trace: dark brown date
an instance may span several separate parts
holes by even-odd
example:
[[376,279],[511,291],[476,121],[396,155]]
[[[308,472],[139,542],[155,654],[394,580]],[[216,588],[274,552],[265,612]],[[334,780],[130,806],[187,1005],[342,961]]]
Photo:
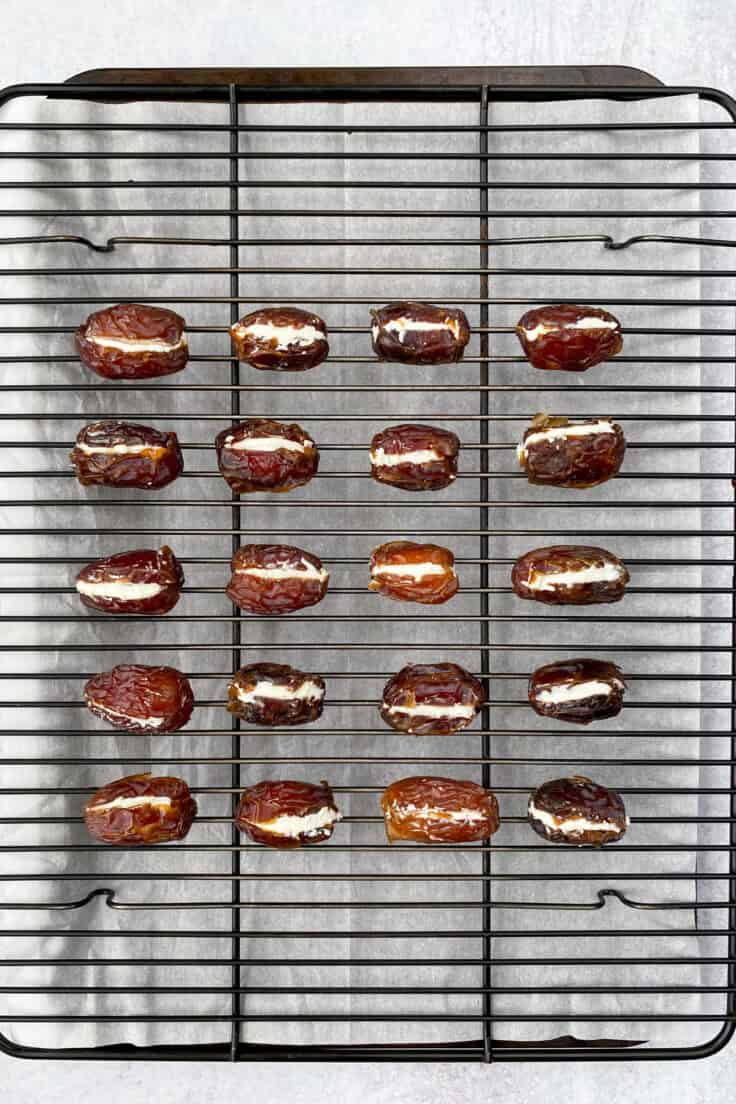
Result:
[[109,379],[142,379],[163,376],[183,369],[188,359],[187,339],[184,333],[185,320],[170,309],[127,302],[92,313],[76,332],[75,341],[80,358],[85,365],[101,377]]
[[601,308],[564,304],[535,308],[525,313],[515,328],[526,357],[533,367],[546,370],[583,371],[618,354],[623,346],[620,322],[611,314]]
[[532,675],[529,682],[528,695],[529,702],[539,715],[573,723],[587,724],[593,721],[615,716],[621,711],[626,684],[622,672],[615,664],[605,661],[587,658],[556,662],[540,667]]
[[245,665],[234,675],[228,689],[228,711],[248,723],[272,727],[286,725],[302,725],[318,719],[322,713],[325,691],[325,682],[320,676],[302,672],[288,665],[264,662]]
[[251,419],[220,432],[215,441],[220,472],[233,490],[238,494],[263,491],[274,492],[285,492],[309,482],[317,471],[319,460],[319,453],[314,443],[299,425],[282,423],[268,419]]
[[444,364],[460,361],[470,337],[470,332],[467,318],[463,311],[420,302],[396,302],[372,311],[372,343],[375,354],[383,360],[418,365]]
[[422,735],[449,735],[470,725],[487,699],[481,682],[457,664],[451,663],[407,665],[386,683],[380,708],[381,717],[389,726],[400,732]]
[[371,554],[369,590],[379,592],[394,600],[427,604],[445,603],[458,591],[458,581],[454,566],[454,556],[450,550],[434,544],[422,544],[406,541],[384,543]]
[[465,843],[484,840],[493,835],[499,827],[499,814],[497,801],[494,793],[471,781],[460,781],[442,777],[420,776],[401,779],[389,785],[384,792],[381,801],[388,841],[408,840],[420,843]]
[[451,484],[457,477],[457,461],[460,444],[459,439],[453,432],[426,425],[404,424],[382,430],[373,436],[370,450],[371,472],[374,480],[410,491],[439,490]]
[[162,733],[176,731],[187,723],[193,711],[194,697],[189,680],[179,671],[170,667],[138,665],[120,665],[93,677],[85,684],[84,695],[87,706],[90,711],[116,728],[131,732]]
[[551,417],[545,414],[538,414],[527,429],[517,451],[521,467],[525,470],[529,483],[572,488],[586,488],[605,482],[618,472],[624,459],[625,441],[622,427],[608,419],[593,419],[581,421],[571,421],[563,417]]
[[191,795],[186,782],[176,777],[154,777],[148,773],[126,777],[105,785],[90,800],[85,807],[84,816],[87,829],[92,836],[104,843],[116,845],[148,845],[180,840],[187,836],[197,812],[197,804]]
[[184,581],[183,569],[169,547],[164,546],[158,550],[148,549],[124,552],[89,564],[80,571],[75,585],[83,605],[101,612],[116,615],[145,614],[158,615],[167,613],[177,604]]
[[236,826],[255,842],[282,849],[295,848],[322,843],[331,837],[335,825],[341,818],[328,782],[317,784],[295,781],[263,781],[243,791],[235,819]]
[[623,597],[630,575],[624,563],[613,554],[603,549],[590,546],[571,545],[567,546],[551,546],[530,551],[517,560],[512,570],[512,587],[517,596],[550,605],[582,605],[617,602]]
[[161,432],[149,426],[119,422],[97,422],[85,426],[77,435],[75,447],[70,454],[70,459],[81,485],[95,485],[157,489],[168,485],[180,475],[183,469],[182,456],[176,433]]
[[232,574],[226,592],[232,602],[242,610],[255,614],[285,615],[321,602],[327,590],[329,575],[318,557],[295,547],[263,544],[241,546],[232,557]]
[[322,362],[328,354],[329,348],[325,323],[319,316],[298,308],[284,307],[274,307],[257,310],[243,317],[230,328],[238,359],[260,369],[280,371],[302,371],[313,368]]
[[527,814],[530,825],[537,834],[554,843],[600,846],[620,839],[626,831],[629,823],[623,800],[619,794],[582,776],[574,776],[546,782],[530,795]]

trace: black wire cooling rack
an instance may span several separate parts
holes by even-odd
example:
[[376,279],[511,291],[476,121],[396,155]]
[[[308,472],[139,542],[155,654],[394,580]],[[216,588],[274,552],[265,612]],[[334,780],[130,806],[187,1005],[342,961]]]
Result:
[[[578,69],[99,71],[60,84],[18,85],[0,94],[4,166],[40,158],[42,176],[2,181],[5,219],[41,219],[38,234],[0,238],[0,247],[32,245],[37,264],[2,269],[2,335],[65,341],[60,353],[0,356],[5,395],[58,396],[59,410],[0,413],[2,420],[38,425],[40,433],[1,442],[4,454],[28,455],[28,465],[2,472],[6,509],[33,507],[32,519],[3,535],[64,538],[64,552],[23,559],[23,585],[2,587],[5,600],[49,601],[38,614],[5,606],[2,679],[31,679],[41,699],[3,700],[2,710],[53,709],[58,724],[3,729],[24,751],[2,757],[3,829],[29,829],[29,843],[3,845],[3,881],[18,890],[1,904],[25,920],[0,932],[1,1049],[23,1057],[235,1060],[545,1060],[695,1057],[712,1054],[732,1037],[736,1012],[736,782],[734,738],[734,355],[639,354],[639,338],[693,336],[732,343],[734,328],[657,325],[662,308],[732,310],[735,299],[657,297],[657,279],[734,277],[728,269],[636,267],[631,297],[605,295],[607,268],[491,265],[491,247],[535,242],[603,246],[613,258],[649,243],[729,246],[731,239],[662,232],[693,216],[691,207],[610,205],[623,190],[667,193],[684,184],[645,176],[659,161],[733,162],[734,153],[555,152],[559,134],[690,132],[732,138],[736,106],[726,94],[703,88],[668,88],[634,69]],[[216,611],[231,548],[258,531],[307,544],[319,508],[319,551],[334,573],[330,594],[319,609],[282,624],[287,636],[256,645],[275,659],[298,631],[297,648],[324,669],[341,721],[322,730],[335,750],[319,755],[277,731],[259,756],[241,729],[195,719],[188,736],[218,739],[230,753],[180,756],[146,751],[145,766],[186,776],[193,763],[214,779],[196,787],[204,824],[224,832],[241,789],[254,770],[307,776],[347,769],[335,787],[356,837],[333,836],[313,869],[303,854],[274,852],[262,870],[255,848],[233,834],[156,851],[157,865],[102,872],[78,811],[95,784],[13,785],[15,769],[94,769],[98,785],[132,771],[137,755],[68,755],[89,730],[78,726],[81,679],[125,657],[185,652],[192,675],[217,686],[220,697],[197,696],[200,708],[221,707],[223,680],[242,663],[259,619]],[[399,649],[408,613],[384,606],[355,618],[370,549],[397,529],[376,513],[364,460],[371,431],[387,421],[410,420],[423,396],[440,388],[447,403],[430,418],[462,429],[465,466],[452,497],[402,500],[415,533],[461,543],[464,606],[427,614],[409,648],[418,656],[454,652],[488,682],[490,706],[467,742],[404,755],[382,750],[386,732],[363,722],[385,676],[375,627]],[[503,377],[502,368],[522,363],[497,310],[545,303],[544,277],[579,280],[569,300],[600,304],[622,314],[627,346],[614,378],[589,373],[584,393],[643,434],[630,439],[630,455],[647,457],[617,479],[619,524],[590,532],[585,515],[612,505],[599,488],[574,500],[583,522],[568,521],[565,502],[526,493],[496,497],[491,481],[519,479],[512,454],[521,424],[553,393],[563,405],[579,387],[540,376]],[[22,373],[76,361],[62,307],[79,313],[125,299],[185,307],[190,335],[225,337],[247,303],[292,302],[317,308],[342,349],[319,371],[273,384],[225,355],[192,354],[191,365],[224,366],[228,381],[194,382],[186,373],[161,383],[101,385],[84,374],[32,383]],[[188,463],[181,498],[115,498],[115,508],[159,505],[166,520],[85,525],[86,493],[44,490],[42,479],[72,478],[63,463],[81,416],[64,408],[66,395],[82,395],[93,421],[117,392],[126,395],[120,414],[179,428]],[[281,500],[275,523],[255,503],[227,498],[214,466],[211,440],[228,420],[263,412],[284,388],[296,420],[308,395],[319,399],[330,492]],[[566,731],[494,724],[494,707],[524,710],[524,697],[499,698],[501,680],[521,677],[532,653],[597,653],[623,654],[636,699],[617,722],[617,734],[646,749],[639,756],[596,753],[597,734]],[[499,793],[504,825],[490,845],[453,849],[469,866],[447,867],[440,847],[393,849],[394,870],[359,865],[389,856],[376,806],[382,785],[431,761],[433,772],[473,776]],[[200,549],[182,557],[188,574],[219,572],[187,587],[185,612],[168,615],[172,641],[145,641],[145,618],[126,619],[139,639],[105,639],[102,622],[73,605],[73,573],[95,556],[143,543],[147,534]],[[360,378],[370,358],[367,322],[339,325],[345,308],[375,306],[393,296],[468,306],[477,344],[464,363],[471,376],[382,376],[383,411],[361,412],[376,380]],[[626,602],[585,615],[503,606],[511,563],[530,546],[579,535],[623,553],[634,575]],[[549,847],[525,834],[523,798],[537,782],[571,769],[615,782],[616,768],[642,770],[643,784],[621,787],[633,814],[630,837],[605,855],[577,848],[559,868]],[[311,188],[345,189],[343,177],[303,179],[292,166],[374,158],[384,167],[413,157],[448,174],[439,180],[373,179],[350,183],[354,218],[391,221],[392,234],[302,236],[310,217],[345,219],[345,207],[307,203]],[[396,276],[397,268],[301,263],[299,249],[402,246],[462,248],[471,259],[420,270],[435,280],[431,295],[407,266],[403,296],[362,293],[362,277]],[[524,120],[524,106],[540,102],[663,100],[693,93],[722,113],[712,121],[538,123]],[[441,104],[442,119],[425,122],[290,122],[289,104]],[[523,197],[571,179],[595,201],[584,211],[526,206]],[[46,101],[90,106],[91,120],[8,121],[9,107]],[[124,104],[185,104],[187,121],[142,122],[105,114]],[[133,399],[202,392],[202,412],[144,415]],[[192,161],[192,178],[130,180],[125,162]],[[551,180],[488,181],[490,164],[548,160]],[[71,692],[53,701],[31,662],[53,652],[82,668],[44,673]],[[644,160],[644,181],[586,180],[592,165]],[[478,195],[477,207],[415,206],[416,194],[460,187]],[[227,249],[227,265],[171,264],[168,250],[184,246]],[[700,384],[652,383],[646,372],[684,363],[703,365]],[[75,149],[77,139],[144,134],[150,149]],[[534,226],[549,217],[596,221],[592,232],[534,236]],[[699,519],[653,530],[636,511],[691,508]],[[299,293],[248,294],[249,281],[287,274],[303,281]],[[99,1022],[119,1032],[118,1041],[79,1046],[74,1029]],[[276,238],[242,238],[241,219],[276,220],[286,231]],[[656,1031],[680,1023],[703,1028],[697,1043],[657,1042]],[[697,567],[703,585],[653,585],[645,579],[665,558],[675,584]],[[13,1034],[30,1025],[63,1028],[63,1042],[49,1047]],[[309,1026],[309,1038],[250,1038],[249,1027]],[[78,266],[46,266],[54,242],[83,250]],[[663,825],[713,832],[678,843],[646,836]],[[283,103],[285,117],[243,122],[242,107]],[[693,758],[676,753],[677,740],[704,737],[718,750]],[[109,295],[80,293],[70,280],[114,277]],[[170,235],[126,232],[151,214],[170,221]],[[413,143],[461,134],[468,148],[427,151]],[[343,279],[343,293],[315,296],[311,280],[329,274]],[[491,209],[490,189],[514,188],[519,209]],[[197,524],[202,504],[231,510],[220,528]],[[539,639],[523,642],[504,636],[505,627],[540,622]],[[226,926],[177,926],[172,915],[197,916],[227,916]],[[182,272],[202,280],[202,295],[180,297],[173,282]],[[494,124],[490,108],[497,103],[519,104],[519,122]],[[154,248],[153,262],[117,263],[121,247]],[[161,1032],[146,1046],[125,1041],[131,1021]],[[495,228],[508,218],[529,219],[528,237],[506,237]],[[642,231],[621,240],[606,228],[618,216],[637,221]],[[504,152],[510,135],[536,136],[539,152]],[[120,984],[117,968],[156,970],[153,981]],[[217,1032],[202,1043],[182,1043],[179,1031],[194,1024]],[[217,207],[176,203],[206,186],[219,199]],[[256,903],[273,919],[258,932],[241,924]],[[640,596],[661,596],[661,616],[631,612]],[[368,152],[328,144],[357,134],[379,143]],[[14,309],[48,311],[44,324],[13,323]],[[692,869],[646,868],[651,857],[692,860]],[[668,689],[692,678],[705,699],[680,698]],[[503,765],[529,770],[527,785],[504,785]],[[473,294],[441,292],[458,275],[477,281]],[[694,676],[671,667],[694,656],[713,664]],[[693,709],[716,722],[682,728],[677,716]],[[197,873],[196,862],[213,853],[225,863],[219,872]],[[289,926],[290,893],[313,920]],[[13,206],[43,188],[53,207]],[[93,186],[106,205],[68,205]],[[651,412],[627,412],[627,398],[651,396]],[[539,918],[535,926],[499,927],[500,916]],[[13,958],[12,941],[37,939],[37,950]],[[657,461],[675,449],[682,469],[658,471]],[[357,901],[331,895],[347,885],[369,888]],[[110,930],[106,918],[131,915],[137,927]],[[557,753],[528,751],[541,736],[557,742]],[[240,168],[256,162],[275,173],[255,180]],[[702,179],[688,186],[704,196],[725,186]],[[228,227],[225,234],[197,232],[206,217]],[[142,999],[138,1012],[115,1011],[116,999]],[[471,231],[448,238],[447,220],[464,220]],[[677,785],[678,769],[701,771],[695,784]],[[606,640],[616,625],[631,631],[624,646]],[[81,949],[55,955],[51,933]],[[518,394],[529,400],[524,415],[502,404]],[[362,195],[389,193],[390,205],[367,206]],[[606,954],[588,954],[586,941],[606,938]],[[685,481],[670,500],[657,480]],[[12,489],[31,475],[38,480],[22,499]],[[668,783],[652,783],[649,769],[665,764]],[[187,146],[192,135],[213,141],[206,153]],[[194,968],[213,971],[193,984],[179,979]],[[458,919],[449,929],[435,924],[440,908]],[[11,551],[1,559],[7,577],[20,566]],[[710,209],[709,220],[732,220],[736,210]],[[172,154],[153,147],[162,138],[181,144]],[[516,740],[513,756],[497,753],[500,740]],[[406,912],[417,921],[406,931],[393,918]],[[697,802],[695,816],[678,811],[683,798]],[[494,855],[526,864],[494,869]],[[696,595],[704,603],[698,615],[682,604]],[[709,549],[714,540],[730,542],[727,556]],[[155,895],[179,883],[181,899]],[[704,625],[721,635],[693,642]],[[653,728],[647,708],[660,711],[664,723]],[[205,1012],[201,1002],[214,996],[225,1003]],[[672,395],[693,406],[669,411]],[[529,969],[526,983],[503,969]],[[286,138],[311,147],[279,150]],[[555,996],[579,1001],[556,1011]],[[147,276],[165,291],[145,294]],[[186,1003],[161,1012],[169,995]],[[334,383],[335,361],[350,375]],[[274,881],[282,897],[262,898]],[[665,422],[669,436],[646,434]],[[717,815],[703,802],[722,798]],[[381,1039],[360,1033],[380,1025]],[[672,637],[646,635],[671,626]]]

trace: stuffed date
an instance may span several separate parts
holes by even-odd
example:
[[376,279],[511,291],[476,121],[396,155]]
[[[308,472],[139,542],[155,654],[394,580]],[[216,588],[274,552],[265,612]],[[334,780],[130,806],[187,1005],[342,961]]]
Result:
[[85,684],[84,695],[86,704],[91,713],[109,723],[115,728],[131,732],[152,733],[173,732],[183,727],[191,717],[194,705],[194,696],[188,679],[179,671],[170,667],[137,665],[119,665],[106,672],[94,676]]
[[459,585],[454,566],[454,555],[449,549],[433,544],[423,544],[407,541],[396,541],[381,545],[372,552],[370,563],[370,575],[369,590],[379,592],[394,600],[427,604],[444,603],[455,595]]
[[542,666],[533,673],[529,681],[528,700],[538,715],[572,723],[587,724],[593,721],[617,716],[622,707],[626,684],[621,670],[611,662],[587,658],[556,662]]
[[389,841],[406,840],[421,843],[466,843],[485,840],[494,834],[499,826],[498,804],[494,793],[471,781],[459,781],[444,777],[420,776],[401,779],[389,785],[381,798],[386,834]]
[[567,844],[600,846],[621,839],[629,824],[623,800],[618,793],[583,776],[574,776],[549,781],[537,788],[530,796],[527,813],[528,821],[535,832],[550,842]]
[[274,307],[257,310],[243,317],[231,327],[231,334],[238,358],[242,362],[246,362],[259,369],[281,371],[303,371],[315,367],[325,359],[329,351],[326,326],[320,317],[302,309],[287,307]]
[[331,837],[335,825],[341,818],[328,782],[317,784],[295,781],[263,781],[243,791],[235,819],[236,826],[255,842],[282,849],[296,848],[322,843]]
[[564,417],[551,417],[545,414],[538,414],[526,430],[517,450],[519,462],[530,483],[571,488],[587,488],[604,482],[617,474],[623,461],[625,450],[625,440],[621,427],[609,419],[602,418],[580,421],[571,421]]
[[564,304],[535,308],[525,313],[515,328],[526,357],[533,367],[545,370],[583,371],[618,354],[623,346],[620,322],[611,314],[601,308]]
[[282,423],[268,419],[251,419],[220,432],[215,441],[220,473],[235,493],[272,492],[285,492],[308,483],[318,470],[319,454],[314,443],[299,425]]
[[320,676],[303,672],[288,665],[264,662],[243,666],[233,677],[228,689],[228,711],[248,723],[271,727],[301,725],[315,721],[321,716],[325,693],[325,682]]
[[380,712],[382,719],[396,731],[420,735],[448,735],[465,728],[471,724],[486,700],[485,690],[479,680],[455,663],[407,665],[387,682],[384,688]]
[[457,461],[460,444],[459,438],[453,432],[430,426],[415,424],[403,424],[382,430],[373,436],[370,450],[371,474],[375,481],[410,491],[438,490],[448,486],[457,478]]
[[191,795],[186,782],[176,777],[154,777],[149,774],[138,774],[119,779],[102,787],[85,806],[84,817],[88,833],[103,843],[128,846],[156,844],[180,840],[187,836],[197,812],[197,804]]
[[176,372],[184,368],[188,358],[187,338],[184,332],[185,320],[171,309],[132,303],[124,303],[95,312],[77,329],[75,340],[80,359],[86,366],[103,378],[133,380],[158,377]]
[[230,580],[226,592],[233,603],[246,612],[265,615],[283,615],[314,605],[321,601],[327,590],[329,575],[318,557],[296,547],[264,544],[243,546],[237,550],[232,559]]
[[184,581],[183,569],[169,547],[164,546],[158,550],[148,549],[125,552],[88,564],[78,573],[76,589],[83,604],[100,612],[118,615],[143,614],[160,615],[169,612],[178,602]]
[[174,432],[165,433],[144,425],[112,421],[92,423],[86,426],[77,435],[75,447],[70,454],[70,460],[80,483],[85,486],[92,485],[157,489],[167,486],[180,475],[183,469],[183,460],[177,436]]
[[470,332],[467,318],[462,310],[443,307],[425,303],[404,301],[392,303],[372,311],[372,343],[375,354],[383,360],[418,365],[446,364],[460,361],[470,337]]
[[550,605],[581,605],[618,602],[623,597],[630,575],[624,563],[613,554],[598,547],[572,545],[568,546],[550,546],[529,551],[517,560],[512,569],[512,587],[518,597]]

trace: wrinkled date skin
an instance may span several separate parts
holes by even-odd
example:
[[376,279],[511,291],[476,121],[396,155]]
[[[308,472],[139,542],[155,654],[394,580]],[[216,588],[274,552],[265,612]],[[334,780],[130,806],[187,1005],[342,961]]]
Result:
[[426,425],[412,424],[403,424],[382,430],[373,436],[370,449],[371,471],[374,481],[410,491],[439,490],[451,484],[457,477],[457,461],[460,444],[459,438],[453,432]]
[[468,320],[463,311],[419,302],[396,302],[372,311],[372,343],[375,354],[383,360],[418,365],[446,364],[460,361],[470,337]]
[[326,592],[330,576],[318,557],[291,545],[244,545],[237,550],[232,559],[232,574],[226,592],[233,603],[246,612],[265,615],[284,615],[320,603]]
[[600,308],[561,304],[532,309],[524,314],[517,325],[516,330],[525,355],[533,367],[545,370],[583,371],[618,354],[623,348],[620,323],[612,314]]
[[185,321],[180,315],[169,309],[138,304],[120,304],[91,314],[76,332],[75,341],[80,358],[87,367],[103,378],[133,380],[159,377],[184,369],[188,359],[188,345],[184,333]]
[[584,658],[552,663],[538,668],[529,679],[528,700],[539,715],[573,723],[588,724],[593,721],[615,716],[621,711],[626,685],[622,672],[615,664],[600,660]]
[[286,492],[309,482],[318,470],[319,454],[314,443],[299,425],[282,423],[268,419],[251,419],[220,432],[215,441],[220,472],[236,494],[264,491],[273,492]]
[[325,682],[320,676],[300,671],[288,665],[264,662],[246,665],[234,675],[228,689],[228,711],[248,723],[271,727],[286,725],[301,725],[317,720],[322,714],[325,691]]
[[529,800],[527,816],[533,830],[547,840],[557,843],[600,846],[620,839],[625,833],[629,823],[623,800],[617,792],[595,783],[582,775],[548,781],[532,793]]
[[520,465],[526,472],[528,481],[533,484],[548,485],[570,488],[586,488],[605,482],[618,472],[624,459],[625,439],[621,426],[607,419],[593,419],[582,421],[571,421],[563,417],[551,417],[545,414],[538,414],[527,429],[517,451]]
[[187,836],[197,812],[197,806],[185,781],[175,777],[154,777],[149,774],[140,774],[126,777],[110,783],[98,790],[85,807],[84,816],[87,829],[93,837],[104,843],[116,845],[139,845],[156,844],[180,840]]
[[159,733],[176,731],[187,723],[193,711],[194,697],[189,680],[178,670],[168,667],[137,665],[118,665],[110,670],[96,675],[87,682],[84,691],[85,701],[90,711],[116,728],[132,732]]
[[369,590],[379,592],[394,600],[427,604],[437,604],[446,602],[456,594],[459,585],[454,566],[454,556],[450,550],[434,544],[422,544],[406,541],[385,543],[374,550],[371,556]]
[[86,426],[77,434],[76,445],[69,456],[80,484],[153,489],[165,487],[177,478],[183,470],[183,460],[176,433],[162,432],[144,425],[119,422],[96,422]]
[[590,546],[551,546],[530,551],[518,559],[512,569],[512,587],[518,597],[550,605],[580,605],[612,603],[622,600],[630,575],[624,563],[613,554],[603,549]]
[[481,682],[457,664],[450,663],[407,665],[386,683],[380,708],[381,717],[390,727],[400,732],[421,735],[449,735],[470,725],[487,699]]
[[185,580],[181,565],[168,546],[164,546],[158,550],[148,549],[124,552],[89,564],[79,572],[76,585],[82,603],[88,607],[104,613],[119,615],[142,614],[159,615],[167,613],[177,604]]
[[387,786],[381,800],[388,841],[407,840],[420,843],[466,843],[488,839],[499,827],[498,805],[494,793],[473,782],[440,777],[420,776],[401,779]]
[[263,781],[243,791],[235,819],[236,826],[255,842],[278,848],[289,849],[322,843],[331,837],[335,824],[341,819],[329,783],[314,784],[297,781]]
[[323,362],[329,352],[326,324],[319,316],[298,308],[274,307],[257,310],[243,317],[231,327],[231,334],[238,359],[262,370],[289,371],[302,371],[310,369]]

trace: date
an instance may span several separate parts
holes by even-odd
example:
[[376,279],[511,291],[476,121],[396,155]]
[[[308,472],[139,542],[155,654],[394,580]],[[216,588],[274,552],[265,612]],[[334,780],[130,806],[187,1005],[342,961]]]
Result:
[[274,307],[257,310],[243,317],[231,327],[231,334],[238,359],[262,370],[289,371],[304,371],[319,365],[329,353],[326,325],[320,317],[312,313],[298,308],[284,307]]
[[515,328],[525,355],[532,366],[538,369],[582,372],[619,354],[623,347],[620,322],[605,309],[569,304],[560,304],[534,308],[523,315]]
[[235,493],[272,492],[285,492],[308,483],[318,470],[319,454],[315,444],[299,425],[282,423],[268,419],[250,419],[220,432],[215,441],[220,472]]
[[282,849],[295,848],[322,843],[331,837],[335,825],[342,817],[335,803],[331,788],[326,781],[316,784],[298,781],[263,781],[243,791],[235,819],[236,826],[255,842]]
[[184,332],[185,320],[171,309],[132,303],[123,303],[92,313],[78,329],[75,336],[76,347],[83,364],[100,376],[107,379],[135,380],[158,377],[179,371],[185,367],[188,359],[188,343]]
[[147,549],[125,552],[90,563],[79,572],[76,583],[76,589],[83,604],[100,612],[117,615],[145,614],[162,615],[173,609],[179,599],[184,580],[182,566],[167,545],[157,550]]
[[518,597],[550,605],[582,605],[617,602],[623,598],[630,576],[625,564],[612,553],[598,547],[575,545],[565,546],[561,545],[536,549],[528,552],[517,560],[512,569],[512,587]]
[[194,696],[188,678],[172,667],[139,665],[117,665],[110,670],[93,676],[85,685],[84,694],[86,704],[91,713],[109,723],[115,728],[130,732],[153,733],[173,732],[183,727],[191,717],[194,705]]
[[244,666],[234,675],[228,689],[228,711],[250,724],[272,727],[286,725],[290,726],[306,724],[317,720],[322,714],[325,692],[325,681],[318,675],[305,673],[288,665],[264,662]]
[[397,541],[384,544],[373,550],[370,561],[370,575],[369,590],[378,592],[397,601],[437,604],[446,602],[456,594],[459,585],[454,566],[454,555],[449,549],[433,544],[423,544],[407,541]]
[[625,440],[621,426],[605,418],[571,421],[564,417],[553,417],[539,413],[526,430],[517,450],[519,462],[530,483],[571,488],[586,488],[603,483],[618,473],[624,458]]
[[381,801],[388,841],[407,840],[420,843],[466,843],[484,840],[493,835],[499,827],[499,814],[497,800],[493,792],[471,781],[460,781],[441,777],[419,776],[405,778],[394,782],[385,789]]
[[265,615],[284,615],[319,603],[327,591],[329,576],[319,557],[295,547],[283,545],[243,545],[232,557],[232,574],[226,592],[233,603],[246,612]]
[[453,432],[426,425],[412,424],[403,424],[382,430],[373,436],[370,451],[371,473],[374,480],[408,491],[438,490],[446,487],[456,479],[460,440]]
[[389,304],[376,310],[371,310],[373,351],[380,358],[387,361],[418,365],[446,364],[460,361],[470,337],[468,320],[463,311],[425,303],[404,301]]
[[546,782],[530,795],[527,814],[529,823],[535,832],[547,840],[556,843],[599,846],[619,840],[625,833],[629,824],[623,800],[618,793],[583,776],[575,776]]
[[588,724],[593,721],[616,716],[622,708],[626,684],[621,670],[611,662],[587,658],[556,662],[540,667],[533,673],[529,682],[528,695],[529,702],[539,715],[573,723]]
[[448,735],[465,728],[471,724],[485,702],[486,696],[482,683],[456,663],[408,664],[389,680],[384,688],[380,713],[383,720],[396,731],[420,735]]
[[144,773],[119,779],[106,785],[96,792],[84,808],[84,818],[88,832],[101,842],[114,845],[149,845],[181,840],[186,837],[197,814],[197,805],[186,782],[176,777],[157,777]]
[[69,456],[80,484],[153,489],[165,487],[177,478],[183,470],[183,460],[177,436],[174,432],[165,433],[144,425],[111,421],[88,424],[78,433],[75,447]]

